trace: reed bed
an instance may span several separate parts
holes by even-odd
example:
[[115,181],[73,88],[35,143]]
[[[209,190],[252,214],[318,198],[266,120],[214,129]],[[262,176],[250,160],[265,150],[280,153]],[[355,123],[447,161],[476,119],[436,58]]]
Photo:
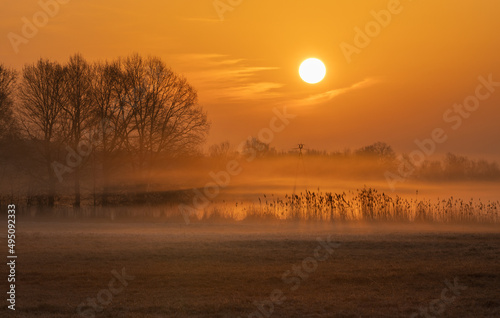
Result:
[[[333,222],[364,221],[427,222],[458,223],[500,223],[500,201],[485,201],[473,199],[467,200],[452,197],[432,200],[415,197],[411,198],[405,198],[398,195],[389,195],[372,188],[365,187],[361,189],[339,193],[316,191],[307,191],[283,196],[267,195],[263,194],[252,202],[214,202],[198,210],[197,216],[190,215],[190,222],[241,221],[310,221]],[[65,219],[98,218],[115,220],[120,219],[163,219],[167,221],[184,222],[185,220],[178,207],[180,202],[159,203],[155,204],[150,202],[135,204],[104,206],[87,206],[76,208],[66,205],[51,208],[37,205],[33,206],[25,205],[21,199],[16,200],[11,198],[7,201],[5,197],[0,199],[0,203],[10,202],[16,204],[19,215],[31,217],[53,217]]]
[[215,204],[206,208],[199,216],[199,220],[222,219],[249,220],[270,220],[321,221],[329,222],[338,221],[387,221],[410,222],[437,222],[460,223],[500,223],[499,211],[500,207],[500,201],[484,201],[471,199],[467,201],[460,198],[451,197],[446,199],[424,200],[403,198],[397,195],[393,196],[379,192],[375,189],[365,187],[356,191],[338,193],[315,191],[307,191],[282,197],[271,195],[264,195],[258,198],[258,202],[251,203],[221,204]]

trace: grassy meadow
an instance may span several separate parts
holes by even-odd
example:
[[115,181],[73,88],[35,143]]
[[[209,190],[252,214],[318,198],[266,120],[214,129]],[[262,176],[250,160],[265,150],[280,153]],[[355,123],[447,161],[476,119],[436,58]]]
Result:
[[[286,224],[269,222],[239,223],[195,223],[188,225],[181,222],[112,222],[108,220],[66,221],[34,221],[26,219],[18,223],[17,305],[16,317],[142,317],[292,317],[415,317],[424,309],[429,316],[450,317],[495,317],[500,315],[500,276],[498,270],[500,251],[500,232],[497,226],[485,225],[414,224],[387,222],[310,223],[290,222]],[[115,280],[113,288],[120,291],[115,294],[106,293],[115,274],[124,274],[126,286]],[[449,291],[444,293],[449,302],[440,302],[442,290],[457,283],[456,294]],[[280,302],[270,303],[273,292],[281,292]],[[324,248],[320,250],[321,242],[331,244],[331,254]],[[7,275],[7,266],[1,266],[0,275]],[[0,315],[7,315],[5,306]],[[6,238],[2,236],[0,243],[6,243]]]

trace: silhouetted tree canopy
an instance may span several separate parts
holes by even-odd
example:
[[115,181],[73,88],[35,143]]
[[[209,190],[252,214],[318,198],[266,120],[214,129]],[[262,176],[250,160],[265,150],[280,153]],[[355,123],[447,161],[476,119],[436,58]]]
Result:
[[8,137],[12,137],[15,133],[17,129],[16,122],[14,117],[13,108],[13,101],[14,87],[16,79],[16,75],[15,71],[11,70],[0,64],[0,139]]
[[[38,148],[32,158],[45,167],[46,175],[42,180],[48,187],[50,206],[54,201],[56,181],[62,182],[70,176],[73,181],[76,207],[80,205],[80,185],[81,171],[88,171],[91,157],[93,164],[92,168],[94,175],[99,166],[105,181],[116,166],[114,161],[118,156],[128,158],[128,166],[143,174],[146,185],[152,167],[160,158],[180,156],[198,151],[198,147],[205,140],[209,127],[207,116],[198,102],[196,90],[181,76],[172,71],[161,59],[154,57],[144,58],[137,54],[110,62],[88,63],[81,54],[76,54],[65,64],[42,59],[23,68],[19,89],[19,102],[17,116],[22,126],[23,136]],[[11,97],[15,80],[15,73],[0,67],[0,122],[13,122]]]
[[391,146],[383,142],[377,142],[375,143],[361,148],[356,151],[357,155],[373,157],[379,158],[382,161],[390,163],[396,158],[395,152],[393,150]]

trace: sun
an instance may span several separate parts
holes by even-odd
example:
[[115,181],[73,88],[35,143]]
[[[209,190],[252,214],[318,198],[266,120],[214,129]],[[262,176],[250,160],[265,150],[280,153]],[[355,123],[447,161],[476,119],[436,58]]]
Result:
[[314,58],[309,58],[302,62],[299,69],[299,74],[303,81],[310,84],[315,84],[321,82],[324,78],[326,74],[326,68],[324,64],[321,60]]

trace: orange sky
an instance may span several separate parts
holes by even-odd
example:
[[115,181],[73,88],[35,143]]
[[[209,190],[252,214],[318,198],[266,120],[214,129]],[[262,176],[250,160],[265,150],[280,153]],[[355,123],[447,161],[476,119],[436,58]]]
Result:
[[[226,140],[236,144],[266,127],[273,116],[273,108],[287,105],[290,112],[297,115],[286,129],[276,135],[271,144],[280,149],[288,149],[303,141],[309,148],[332,150],[358,147],[378,141],[388,142],[399,152],[409,152],[416,148],[415,139],[429,138],[433,129],[442,127],[450,138],[438,147],[439,154],[450,151],[475,156],[490,156],[500,160],[500,87],[473,112],[456,131],[443,120],[443,113],[474,93],[479,84],[478,75],[500,81],[500,39],[497,34],[500,29],[500,2],[494,0],[472,1],[446,1],[412,0],[390,1],[314,0],[305,1],[265,0],[244,0],[231,11],[224,12],[222,22],[211,0],[156,0],[152,1],[108,0],[65,0],[45,25],[38,0],[17,1],[3,1],[0,5],[0,62],[19,69],[26,63],[45,57],[63,61],[78,51],[90,60],[110,59],[135,52],[160,56],[176,71],[184,75],[198,90],[201,104],[205,107],[212,123],[209,144]],[[354,45],[355,27],[363,29],[375,20],[371,11],[390,10],[391,21],[371,38],[369,44],[351,56],[348,62],[341,48],[341,43]],[[309,57],[318,57],[327,65],[327,76],[321,84],[312,85],[302,82],[298,75],[299,62]],[[9,39],[14,33],[22,37],[23,17],[32,22],[34,14],[40,19],[37,35],[14,48]],[[220,0],[220,2],[238,4],[236,0]]]

